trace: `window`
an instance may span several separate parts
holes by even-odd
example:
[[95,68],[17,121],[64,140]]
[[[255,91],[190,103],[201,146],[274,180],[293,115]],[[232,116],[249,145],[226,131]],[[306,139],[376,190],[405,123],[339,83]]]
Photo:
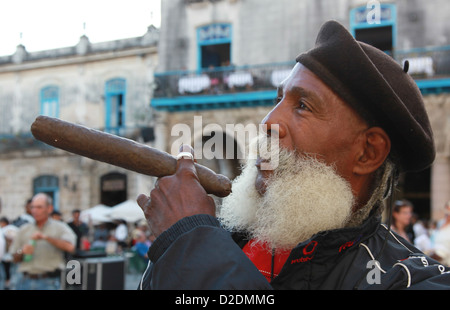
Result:
[[215,68],[229,65],[230,61],[230,43],[224,43],[226,44],[221,44],[205,45],[201,47],[201,65],[202,69],[214,67]]
[[374,27],[362,29],[355,29],[355,38],[359,41],[364,42],[390,54],[392,54],[393,49],[393,45],[392,26],[388,26],[384,27]]
[[48,86],[41,89],[40,95],[41,109],[40,114],[43,115],[51,117],[58,117],[59,115],[59,88],[56,86]]
[[119,204],[127,199],[127,177],[125,174],[114,172],[103,175],[100,179],[101,189],[100,188],[101,194],[101,203],[107,206],[113,206]]
[[213,67],[229,66],[231,62],[231,51],[232,29],[230,24],[212,24],[210,25],[204,26],[197,29],[198,49],[199,59],[198,63],[199,69],[205,69]]
[[49,175],[43,175],[34,179],[33,184],[33,193],[35,194],[40,193],[42,192],[47,194],[52,198],[54,210],[59,210],[59,180],[57,176]]
[[353,9],[350,13],[350,29],[356,40],[369,44],[391,55],[396,45],[396,6],[392,4],[377,4],[374,2],[373,6],[364,6]]
[[106,82],[105,92],[106,104],[106,113],[105,128],[107,132],[118,134],[120,133],[121,129],[125,127],[125,105],[126,83],[125,79],[120,78],[116,78],[110,80]]

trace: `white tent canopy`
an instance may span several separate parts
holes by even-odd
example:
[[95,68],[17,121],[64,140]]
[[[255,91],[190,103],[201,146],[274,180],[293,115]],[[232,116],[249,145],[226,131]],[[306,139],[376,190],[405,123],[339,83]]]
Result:
[[80,218],[82,221],[87,223],[91,220],[94,225],[101,223],[113,222],[116,220],[122,219],[127,222],[132,223],[145,219],[144,213],[135,200],[127,200],[112,207],[101,204],[95,206],[85,210],[82,210],[80,214]]
[[109,207],[105,205],[100,204],[85,210],[80,211],[80,220],[84,222],[89,223],[90,220],[94,224],[96,224],[104,222],[110,222],[114,221],[109,217],[110,210],[111,212],[111,207]]
[[112,220],[122,219],[128,222],[136,222],[140,220],[145,219],[145,216],[142,210],[139,206],[135,200],[127,200],[112,207],[108,215]]

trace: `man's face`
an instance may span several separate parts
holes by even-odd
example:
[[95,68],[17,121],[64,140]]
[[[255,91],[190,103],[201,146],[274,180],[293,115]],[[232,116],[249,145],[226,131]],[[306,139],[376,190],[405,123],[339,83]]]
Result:
[[[268,135],[272,134],[273,125],[278,125],[278,131],[280,147],[295,151],[299,154],[310,154],[330,165],[334,165],[340,175],[351,182],[352,166],[356,155],[355,151],[356,141],[368,127],[362,118],[344,102],[325,84],[321,80],[305,67],[298,63],[294,68],[289,77],[278,87],[277,104],[274,108],[263,120],[263,124],[267,125]],[[257,161],[258,173],[256,181],[256,188],[262,195],[265,190],[265,184],[273,171],[261,169]]]
[[76,211],[78,212],[74,212],[72,213],[73,219],[73,220],[78,221],[80,217],[80,212]]
[[34,197],[31,204],[31,213],[37,223],[38,222],[45,220],[49,217],[53,209],[51,205],[47,205],[46,198],[43,196],[39,195],[39,196]]
[[409,225],[411,222],[412,215],[413,211],[413,209],[411,206],[405,205],[400,208],[398,212],[393,212],[393,216],[398,224],[405,226]]
[[[269,137],[276,136],[274,130],[278,131],[280,151],[278,161],[273,170],[262,169],[262,163],[271,164],[273,159],[260,150],[260,156],[255,162],[249,159],[242,173],[233,183],[233,191],[230,196],[223,199],[219,217],[225,227],[232,231],[247,231],[250,237],[270,248],[289,249],[320,231],[345,227],[350,219],[355,201],[352,185],[352,168],[358,149],[355,144],[367,127],[354,111],[345,104],[324,84],[313,74],[299,63],[278,90],[277,106],[264,119]],[[262,135],[260,145],[264,145],[266,137]]]

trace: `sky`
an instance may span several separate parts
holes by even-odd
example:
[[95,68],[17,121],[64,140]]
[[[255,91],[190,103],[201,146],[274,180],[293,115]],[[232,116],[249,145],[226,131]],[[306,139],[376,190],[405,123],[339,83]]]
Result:
[[37,0],[0,0],[0,56],[11,55],[16,51],[17,45],[23,44],[28,52],[38,51],[76,45],[82,35],[86,35],[91,43],[95,43],[139,36],[144,35],[150,25],[160,26],[160,0]]

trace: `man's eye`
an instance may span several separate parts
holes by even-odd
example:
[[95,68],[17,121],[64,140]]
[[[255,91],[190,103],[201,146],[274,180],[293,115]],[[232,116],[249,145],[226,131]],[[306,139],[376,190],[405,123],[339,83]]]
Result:
[[282,97],[276,97],[273,101],[273,102],[276,106],[282,99]]
[[302,110],[311,111],[308,106],[307,106],[303,100],[300,100],[298,104],[298,108]]

